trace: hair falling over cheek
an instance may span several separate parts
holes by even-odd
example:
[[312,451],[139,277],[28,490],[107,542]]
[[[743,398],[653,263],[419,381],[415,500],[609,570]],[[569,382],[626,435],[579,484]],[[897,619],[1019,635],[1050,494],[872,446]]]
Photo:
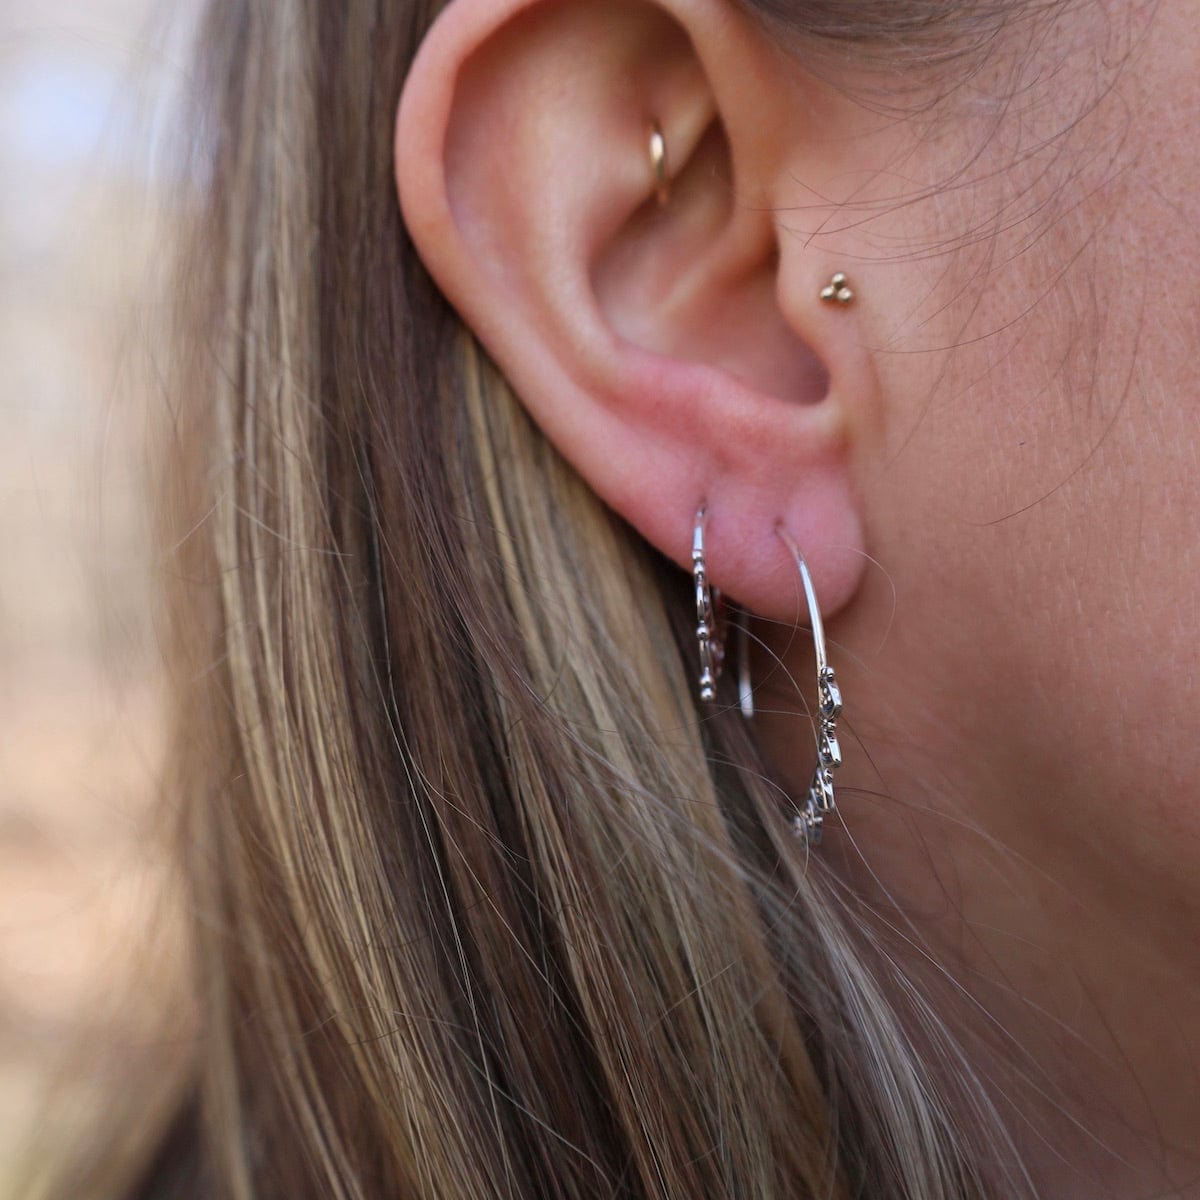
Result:
[[[163,545],[174,546],[174,768],[202,1029],[192,1066],[195,1121],[176,1129],[154,1169],[186,1195],[439,1199],[810,1197],[945,1200],[1021,1194],[1017,1181],[994,1182],[993,1116],[935,1017],[867,935],[852,901],[789,834],[746,725],[733,713],[713,719],[694,698],[694,599],[686,581],[609,512],[550,447],[421,268],[399,220],[389,170],[395,98],[437,2],[365,0],[326,6],[221,0],[209,5],[199,41],[192,163],[205,195],[180,259],[178,399],[164,486]],[[815,35],[871,37],[855,0],[787,5],[760,5]],[[870,5],[885,32],[930,4]],[[136,1116],[166,1132],[174,1111]]]

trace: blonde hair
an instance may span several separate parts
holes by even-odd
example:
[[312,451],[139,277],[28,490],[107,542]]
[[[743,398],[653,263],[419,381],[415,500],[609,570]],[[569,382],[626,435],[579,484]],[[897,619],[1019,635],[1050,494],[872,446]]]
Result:
[[[210,5],[201,40],[192,177],[201,187],[180,273],[180,376],[160,491],[175,565],[172,658],[178,683],[170,785],[180,812],[179,853],[187,882],[201,1031],[182,1123],[136,1194],[471,1200],[546,1197],[961,1199],[1025,1194],[998,1121],[934,1012],[871,936],[853,901],[787,832],[786,817],[740,718],[697,709],[686,580],[602,506],[548,444],[421,268],[399,219],[391,175],[392,119],[406,67],[440,4],[430,0],[349,0],[341,4],[220,0]],[[818,6],[850,24],[854,2]],[[166,1112],[140,1118],[165,1129]]]

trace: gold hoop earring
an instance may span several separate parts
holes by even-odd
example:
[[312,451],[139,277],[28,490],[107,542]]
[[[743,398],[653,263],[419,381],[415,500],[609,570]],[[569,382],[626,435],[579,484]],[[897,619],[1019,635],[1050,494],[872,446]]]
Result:
[[651,123],[649,146],[650,159],[655,186],[656,199],[659,207],[665,207],[670,199],[670,179],[665,138],[658,121]]

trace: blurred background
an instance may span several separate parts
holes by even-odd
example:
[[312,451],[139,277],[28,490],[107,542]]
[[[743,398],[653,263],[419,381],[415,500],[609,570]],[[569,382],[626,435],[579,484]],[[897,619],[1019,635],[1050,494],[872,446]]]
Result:
[[[166,51],[148,0],[0,0],[0,1196],[8,1197],[15,1155],[27,1136],[38,1089],[81,1032],[113,1045],[135,1045],[144,1011],[133,998],[111,1001],[150,925],[169,921],[155,899],[163,867],[152,830],[162,725],[153,608],[153,575],[142,481],[146,419],[155,397],[137,382],[155,317],[146,244],[165,189],[155,177],[152,133],[160,103],[181,80],[183,67]],[[137,994],[153,1005],[156,980],[136,977]],[[97,1088],[82,1067],[67,1086]]]

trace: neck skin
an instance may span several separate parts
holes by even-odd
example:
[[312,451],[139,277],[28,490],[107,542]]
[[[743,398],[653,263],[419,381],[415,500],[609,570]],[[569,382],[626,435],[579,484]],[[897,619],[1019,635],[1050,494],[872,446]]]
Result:
[[[1172,878],[1167,855],[1146,830],[1127,829],[1099,814],[1116,813],[1134,821],[1135,801],[1099,795],[1098,780],[1045,769],[1004,738],[1005,679],[975,680],[984,703],[972,712],[971,679],[937,678],[935,658],[895,627],[867,670],[845,650],[878,642],[878,616],[870,599],[831,627],[830,655],[842,681],[847,708],[840,729],[846,762],[837,780],[839,812],[819,850],[864,900],[895,949],[902,964],[932,994],[1006,1119],[1040,1196],[1061,1200],[1200,1197],[1200,917],[1195,890]],[[804,715],[761,715],[757,719],[767,755],[793,795],[802,795],[812,763],[808,738],[796,736]],[[790,651],[783,635],[774,647],[804,689],[814,691],[812,659],[800,633]],[[776,676],[763,681],[759,709],[796,713],[798,699]],[[1146,772],[1168,794],[1173,781]],[[903,611],[905,580],[894,577]],[[1062,745],[1061,762],[1071,763],[1070,745]],[[1156,854],[1168,869],[1152,872]]]

